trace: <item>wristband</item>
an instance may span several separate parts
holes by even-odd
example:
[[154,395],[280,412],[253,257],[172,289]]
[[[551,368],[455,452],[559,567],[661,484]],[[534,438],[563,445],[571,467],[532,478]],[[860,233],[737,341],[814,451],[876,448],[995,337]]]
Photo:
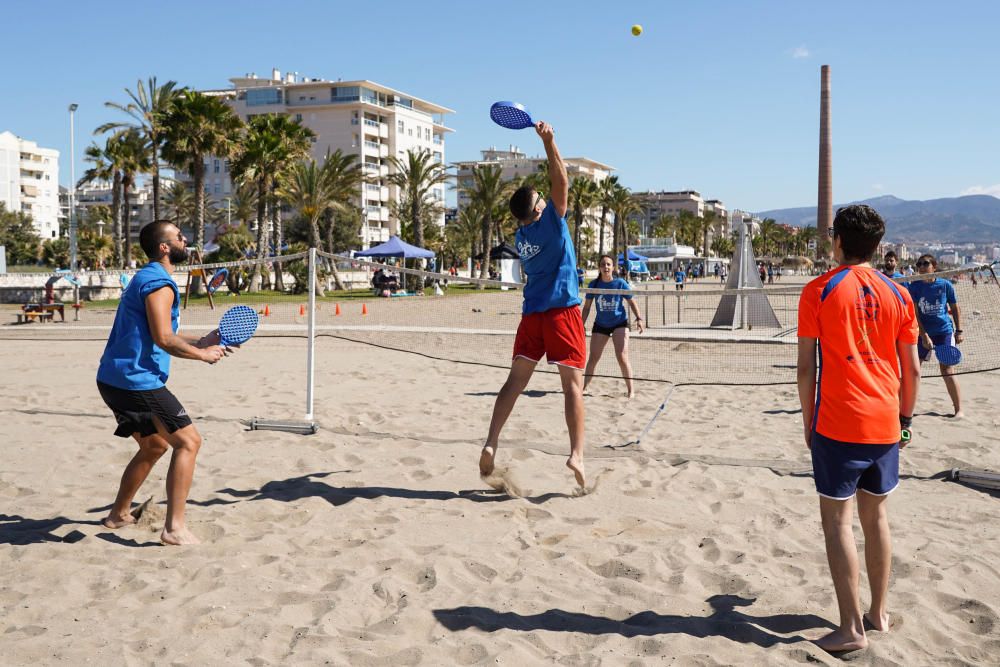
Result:
[[902,428],[900,434],[900,441],[903,445],[907,444],[911,441],[912,437],[911,429],[906,428]]
[[957,334],[962,334],[963,332],[963,330],[961,329],[956,329],[955,332]]
[[899,418],[901,428],[905,429],[909,429],[912,425],[913,420],[912,416],[908,416],[900,415]]

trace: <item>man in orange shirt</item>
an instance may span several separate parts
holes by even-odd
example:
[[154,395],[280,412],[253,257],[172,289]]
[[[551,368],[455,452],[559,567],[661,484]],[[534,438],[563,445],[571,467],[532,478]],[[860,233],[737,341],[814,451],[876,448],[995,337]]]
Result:
[[[890,626],[886,606],[891,560],[891,545],[887,514],[887,495],[898,485],[898,450],[909,442],[911,421],[920,376],[916,350],[918,332],[912,300],[907,292],[871,266],[870,260],[884,234],[886,225],[878,213],[866,205],[854,205],[838,210],[833,226],[833,254],[839,266],[808,283],[800,297],[798,329],[798,385],[806,446],[810,448],[828,559],[840,611],[840,627],[815,642],[827,651],[857,650],[867,646],[865,628],[886,632]],[[872,598],[869,614],[862,616],[859,595],[859,564],[852,526],[855,495],[865,542],[865,558]],[[817,386],[817,348],[819,355],[819,381]]]

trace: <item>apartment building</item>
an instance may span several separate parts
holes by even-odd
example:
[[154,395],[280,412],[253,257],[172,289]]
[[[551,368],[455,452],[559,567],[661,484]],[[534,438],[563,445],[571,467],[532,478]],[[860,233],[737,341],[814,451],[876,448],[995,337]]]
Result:
[[639,207],[639,212],[630,217],[630,221],[638,222],[641,237],[653,237],[652,231],[663,216],[675,217],[686,211],[699,218],[703,218],[712,213],[719,222],[718,227],[709,233],[709,243],[713,240],[717,232],[728,233],[729,223],[729,213],[723,202],[717,199],[705,200],[698,191],[690,190],[680,191],[651,191],[632,193]]
[[[392,168],[389,159],[392,155],[402,160],[410,149],[427,149],[435,161],[445,164],[445,136],[453,131],[444,124],[446,115],[454,112],[448,108],[368,80],[336,81],[301,76],[297,73],[283,74],[275,68],[269,79],[258,78],[255,74],[231,78],[232,88],[204,91],[208,94],[223,96],[244,122],[259,114],[282,114],[290,116],[315,133],[310,156],[321,162],[326,154],[337,150],[357,156],[366,176],[366,182],[359,186],[357,202],[365,214],[361,240],[363,247],[382,242],[398,232],[398,221],[391,216],[391,203],[400,200],[397,188],[389,184],[387,178]],[[233,195],[228,161],[210,157],[206,162],[206,192],[217,201]],[[442,203],[442,211],[435,222],[444,226],[445,185],[438,185],[431,195]]]
[[[129,196],[129,225],[133,239],[137,239],[140,230],[146,224],[153,221],[154,217],[152,187],[150,183],[139,187],[130,189]],[[87,219],[89,209],[96,206],[105,206],[111,210],[113,201],[112,184],[103,182],[96,182],[81,188],[77,189],[75,193],[75,207],[77,220],[81,222]],[[69,204],[69,190],[60,186],[59,193],[60,205],[63,211],[63,217],[68,218]],[[111,234],[110,223],[101,230],[105,234]]]
[[[475,167],[486,165],[498,165],[501,169],[501,177],[505,180],[517,180],[538,172],[539,167],[545,159],[543,156],[529,157],[516,146],[511,145],[506,149],[499,149],[494,146],[481,151],[481,160],[461,161],[456,163],[457,172],[456,177],[459,188],[457,202],[459,211],[470,204],[469,197],[461,188],[471,186],[473,182],[472,172]],[[585,157],[563,157],[570,183],[576,177],[581,176],[600,183],[614,171],[614,167]],[[600,216],[600,207],[595,207],[584,212],[585,224],[597,230]],[[607,223],[605,248],[610,245],[611,225]],[[589,250],[595,250],[598,242],[595,235],[594,247]]]
[[53,149],[39,147],[36,143],[19,137],[8,131],[0,132],[0,200],[9,211],[20,211],[31,216],[36,230],[42,240],[58,237],[60,215],[58,185],[58,164],[59,152]]

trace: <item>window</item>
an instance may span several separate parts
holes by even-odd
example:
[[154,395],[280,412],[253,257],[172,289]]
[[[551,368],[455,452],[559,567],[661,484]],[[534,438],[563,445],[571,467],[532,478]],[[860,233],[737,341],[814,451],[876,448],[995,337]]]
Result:
[[227,158],[224,162],[223,167],[224,173],[229,173],[230,167],[230,162]]
[[296,115],[295,113],[295,120],[297,123],[301,123],[303,118],[301,113],[297,113]]
[[404,123],[404,121],[400,120],[399,119],[397,128],[399,133],[403,132],[405,128]]
[[429,128],[425,128],[425,140],[430,141],[431,139],[431,131]]
[[213,172],[214,173],[220,173],[220,160],[218,159],[214,159]]
[[277,104],[282,103],[282,90],[274,88],[263,88],[259,89],[247,90],[247,106],[255,106]]
[[213,189],[213,193],[217,195],[218,194],[220,194],[221,188],[221,187],[219,183],[215,183]]
[[408,135],[412,137],[413,135],[413,130],[411,127],[408,131]]

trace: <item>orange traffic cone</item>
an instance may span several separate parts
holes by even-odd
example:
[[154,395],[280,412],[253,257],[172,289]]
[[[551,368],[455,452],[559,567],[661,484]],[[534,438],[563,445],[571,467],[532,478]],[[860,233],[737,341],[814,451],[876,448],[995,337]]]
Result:
[[368,313],[366,304],[363,304],[362,307],[362,315],[367,315]]
[[300,316],[304,316],[305,314],[305,306],[301,304],[300,303],[300,307],[299,312]]
[[264,312],[264,316],[269,316],[270,314],[270,312],[269,305],[265,305]]
[[341,309],[339,303],[337,303],[335,307],[335,315],[340,315],[341,313]]

